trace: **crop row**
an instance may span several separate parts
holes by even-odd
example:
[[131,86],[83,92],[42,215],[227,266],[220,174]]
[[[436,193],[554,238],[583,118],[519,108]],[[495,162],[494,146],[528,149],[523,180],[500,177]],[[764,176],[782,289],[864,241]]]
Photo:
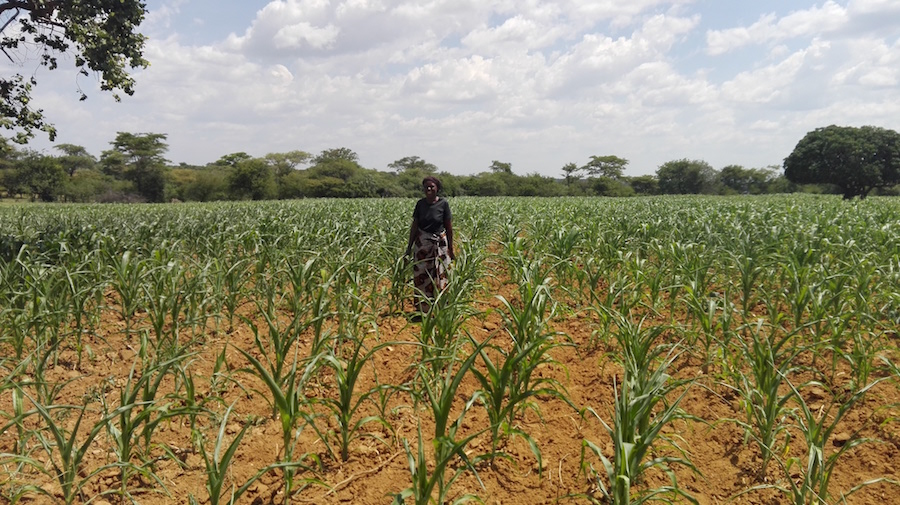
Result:
[[[412,202],[403,200],[349,200],[154,206],[28,206],[1,209],[0,223],[0,492],[10,502],[36,497],[63,503],[83,502],[98,494],[127,503],[174,496],[165,472],[198,462],[205,492],[194,489],[183,501],[233,502],[278,477],[277,497],[287,503],[318,489],[338,490],[326,476],[371,444],[405,461],[407,481],[380,492],[398,502],[439,503],[476,499],[485,488],[479,476],[516,457],[510,448],[522,441],[543,478],[542,446],[529,422],[551,404],[604,429],[583,438],[575,477],[583,484],[566,499],[618,503],[695,498],[677,480],[701,470],[672,428],[680,423],[734,425],[760,459],[752,480],[731,496],[769,493],[795,504],[836,503],[873,484],[892,482],[892,475],[874,476],[847,488],[833,485],[845,453],[891,432],[890,401],[868,405],[874,390],[883,398],[897,398],[896,327],[900,320],[900,204],[885,198],[849,204],[828,197],[557,199],[453,199],[459,253],[448,288],[420,324],[407,324],[409,267],[403,257]],[[616,363],[606,408],[573,400],[561,356],[570,349],[583,360]],[[277,451],[249,470],[238,463],[249,432],[271,419]],[[728,418],[711,419],[682,407],[684,398],[703,387],[737,405]],[[382,365],[401,348],[406,359],[399,373]],[[500,323],[488,333],[472,329],[493,316]],[[861,412],[877,421],[849,425],[847,417]],[[677,373],[685,365],[697,365],[699,378]],[[558,330],[569,323],[587,331],[575,336]]]

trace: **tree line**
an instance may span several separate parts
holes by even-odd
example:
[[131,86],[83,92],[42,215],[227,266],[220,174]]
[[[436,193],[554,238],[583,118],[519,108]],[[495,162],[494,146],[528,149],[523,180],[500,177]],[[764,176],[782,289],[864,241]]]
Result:
[[[439,173],[448,195],[515,196],[551,196],[574,195],[621,196],[665,194],[754,194],[808,191],[840,193],[847,199],[875,194],[896,194],[900,176],[900,133],[875,126],[852,127],[830,125],[807,133],[784,162],[783,175],[778,166],[750,168],[732,164],[717,170],[702,160],[677,159],[660,165],[655,174],[635,177],[623,176],[628,161],[613,155],[592,156],[584,164],[566,163],[557,178],[536,174],[516,175],[510,163],[495,160],[478,175],[457,177],[414,155],[393,161],[384,171],[362,167],[355,152],[346,148],[328,149],[315,156],[302,150],[269,154],[257,159],[243,152],[229,154],[205,166],[171,165],[165,158],[167,135],[120,133],[98,160],[77,144],[60,144],[53,155],[14,148],[9,141],[24,145],[40,130],[54,141],[56,130],[33,104],[32,93],[37,78],[17,73],[0,77],[0,127],[14,132],[9,139],[0,138],[0,194],[45,201],[93,202],[134,201],[161,202],[173,200],[193,201],[319,197],[403,197],[420,195],[419,181],[426,174]],[[8,59],[20,64],[36,58],[49,71],[57,68],[59,55],[66,54],[81,77],[95,73],[104,92],[133,94],[135,81],[128,71],[148,66],[143,54],[146,37],[137,30],[147,13],[146,3],[139,0],[96,0],[87,2],[0,1],[0,13],[5,17],[0,30],[0,49]],[[88,98],[79,88],[80,100]]]
[[254,157],[244,152],[231,153],[203,166],[173,165],[165,157],[168,148],[166,134],[119,132],[108,148],[97,159],[83,147],[71,144],[60,144],[49,154],[18,148],[9,143],[0,143],[0,191],[7,197],[49,202],[147,202],[284,199],[307,198],[416,197],[421,195],[421,179],[433,173],[441,178],[446,196],[625,196],[671,194],[759,194],[801,191],[838,192],[839,188],[827,185],[800,186],[786,179],[778,167],[752,168],[730,165],[718,170],[702,160],[681,159],[662,163],[654,175],[624,176],[628,160],[612,155],[592,156],[584,164],[568,163],[560,168],[559,178],[537,174],[517,175],[510,163],[495,160],[477,175],[456,175],[440,171],[438,167],[417,156],[406,156],[391,163],[383,170],[363,167],[354,151],[346,147],[327,149],[316,155],[300,150]]

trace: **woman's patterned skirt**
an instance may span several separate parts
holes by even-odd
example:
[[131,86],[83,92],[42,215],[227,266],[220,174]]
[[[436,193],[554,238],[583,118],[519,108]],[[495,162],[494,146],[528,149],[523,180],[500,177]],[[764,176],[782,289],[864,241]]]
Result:
[[413,256],[414,260],[413,266],[415,293],[419,310],[426,312],[430,309],[430,304],[434,299],[437,293],[445,288],[448,282],[448,270],[450,262],[446,230],[436,234],[420,230],[414,244]]

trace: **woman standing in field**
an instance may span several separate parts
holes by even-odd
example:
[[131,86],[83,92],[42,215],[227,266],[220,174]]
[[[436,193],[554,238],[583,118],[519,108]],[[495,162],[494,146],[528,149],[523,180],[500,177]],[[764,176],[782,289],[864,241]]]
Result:
[[406,254],[408,258],[412,254],[416,303],[419,312],[427,313],[436,294],[445,288],[448,282],[447,271],[450,261],[455,259],[451,211],[447,200],[437,195],[442,188],[441,182],[436,177],[430,176],[422,180],[425,197],[419,200],[415,205]]

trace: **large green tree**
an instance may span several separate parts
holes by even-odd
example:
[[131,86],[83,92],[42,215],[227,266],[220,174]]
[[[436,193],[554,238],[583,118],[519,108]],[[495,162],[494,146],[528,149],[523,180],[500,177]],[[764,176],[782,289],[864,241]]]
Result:
[[240,162],[252,159],[254,158],[246,152],[241,151],[224,155],[212,164],[214,165],[226,167],[232,167],[236,166]]
[[511,163],[507,162],[502,162],[497,160],[493,160],[489,168],[493,173],[500,174],[512,174]]
[[338,160],[349,161],[354,163],[358,163],[358,154],[350,149],[345,147],[326,149],[313,159],[313,163],[318,165]]
[[86,151],[85,147],[72,144],[64,143],[55,146],[55,149],[63,153],[58,159],[69,176],[72,177],[77,170],[90,169],[96,164],[95,158]]
[[395,187],[388,186],[378,193],[382,195],[401,193],[397,196],[420,197],[422,192],[422,182],[423,178],[429,175],[435,174],[438,170],[437,166],[417,156],[406,156],[387,165],[395,171],[394,180],[397,182]]
[[900,183],[900,135],[895,131],[874,126],[846,127],[832,125],[808,132],[784,161],[784,174],[789,181],[800,184],[832,184],[841,188],[845,199],[856,197],[864,198],[874,188],[892,186]]
[[252,158],[237,162],[229,176],[228,183],[231,194],[238,199],[267,200],[276,198],[278,192],[273,167],[263,159]]
[[656,195],[659,191],[658,179],[652,175],[642,175],[633,177],[627,178],[627,182],[634,190],[637,195]]
[[388,167],[392,169],[398,174],[410,173],[416,176],[424,174],[434,174],[437,170],[437,166],[434,165],[417,156],[407,156],[388,164]]
[[296,150],[283,153],[270,153],[265,155],[263,159],[267,163],[272,167],[276,178],[281,178],[290,174],[299,169],[299,166],[310,162],[312,155],[304,151]]
[[566,184],[567,186],[571,186],[572,182],[577,180],[579,177],[578,173],[583,169],[575,163],[571,162],[562,167],[562,171],[564,175]]
[[622,177],[624,169],[629,163],[627,159],[622,158],[612,155],[601,156],[593,155],[591,159],[582,169],[591,176],[598,176],[617,179]]
[[282,199],[287,199],[300,197],[304,196],[302,189],[302,178],[300,166],[310,162],[312,158],[311,154],[307,152],[299,150],[295,150],[283,153],[268,153],[262,158],[272,169],[275,179],[275,183],[277,187],[277,198]]
[[[137,31],[147,11],[145,2],[137,0],[0,0],[0,50],[15,64],[25,66],[28,61],[36,60],[38,64],[52,70],[58,67],[60,55],[67,55],[63,62],[73,64],[75,72],[85,76],[97,74],[102,91],[111,91],[118,101],[120,91],[129,95],[133,94],[135,81],[129,73],[130,69],[146,67],[148,63],[143,57],[145,37]],[[43,110],[34,107],[31,98],[32,89],[37,83],[34,70],[27,70],[23,73],[0,77],[0,126],[16,131],[15,140],[22,144],[34,136],[34,129],[46,132],[51,140],[55,139],[56,133],[52,125],[44,120]],[[86,98],[86,94],[78,87],[77,92],[82,100]]]
[[754,194],[761,194],[769,192],[769,187],[770,183],[777,179],[779,174],[770,169],[756,169],[752,168],[748,169],[738,165],[729,165],[719,170],[719,182],[722,184],[724,193]]
[[[162,202],[165,198],[165,165],[168,161],[162,156],[168,149],[166,142],[167,134],[149,133],[136,134],[124,132],[118,132],[115,140],[111,142],[113,149],[104,152],[101,156],[101,163],[105,172],[111,175],[124,178],[133,182],[139,195],[146,200],[152,202]],[[122,173],[115,173],[120,169]]]
[[56,158],[35,152],[29,152],[19,161],[16,170],[19,180],[19,188],[28,193],[32,200],[39,199],[44,202],[56,201],[62,194],[68,177],[63,167]]
[[658,167],[657,172],[658,190],[664,194],[689,194],[712,193],[717,177],[717,173],[706,161],[682,159],[667,162]]

